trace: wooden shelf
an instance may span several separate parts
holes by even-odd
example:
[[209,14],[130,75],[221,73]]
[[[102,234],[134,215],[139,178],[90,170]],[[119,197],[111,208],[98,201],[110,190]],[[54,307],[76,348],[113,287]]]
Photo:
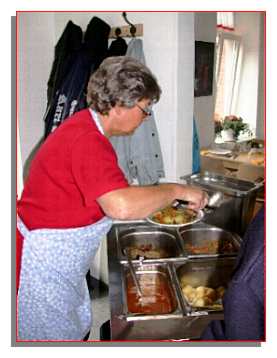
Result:
[[[122,26],[112,27],[109,36],[109,38],[117,38],[117,36],[115,34],[116,29],[118,29],[119,28],[121,30],[120,37],[133,37],[133,36],[130,31],[131,27],[132,26],[127,25],[126,26]],[[143,36],[143,24],[134,24],[135,28],[136,28],[135,37],[139,37]]]

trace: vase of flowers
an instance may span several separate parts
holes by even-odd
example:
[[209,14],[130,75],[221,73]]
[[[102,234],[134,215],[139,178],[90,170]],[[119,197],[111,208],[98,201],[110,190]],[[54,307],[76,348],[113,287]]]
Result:
[[221,137],[224,142],[233,141],[237,140],[235,138],[235,137],[233,129],[229,128],[230,129],[223,129],[221,132]]
[[223,140],[226,141],[236,141],[241,133],[245,133],[252,134],[248,124],[244,122],[243,123],[243,118],[232,115],[228,115],[230,116],[225,116],[225,118],[216,126],[220,126],[220,134]]

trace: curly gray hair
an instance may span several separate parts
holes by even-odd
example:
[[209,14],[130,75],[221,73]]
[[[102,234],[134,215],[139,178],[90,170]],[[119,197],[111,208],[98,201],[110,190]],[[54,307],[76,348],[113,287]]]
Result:
[[147,67],[135,59],[127,56],[119,56],[115,57],[109,57],[103,61],[99,68],[92,74],[89,80],[87,90],[87,104],[101,114],[107,114],[111,108],[117,104],[118,105],[130,108],[134,106],[139,101],[143,99],[148,99],[152,103],[158,102],[161,94],[161,90],[155,77]]

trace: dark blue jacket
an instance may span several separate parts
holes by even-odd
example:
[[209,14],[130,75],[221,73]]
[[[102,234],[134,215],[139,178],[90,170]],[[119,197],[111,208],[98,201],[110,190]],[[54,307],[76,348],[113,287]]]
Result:
[[81,27],[77,26],[70,20],[67,24],[62,34],[55,47],[55,51],[54,60],[51,71],[50,76],[48,80],[47,87],[47,95],[48,105],[51,103],[55,96],[56,91],[60,88],[64,79],[71,68],[73,64],[76,57],[76,53],[81,49],[83,33]]
[[48,104],[46,112],[44,116],[45,126],[45,138],[68,117],[83,108],[87,107],[86,98],[86,93],[87,85],[90,75],[96,70],[107,55],[108,47],[108,38],[110,30],[110,26],[97,17],[93,17],[88,25],[84,35],[84,41],[80,36],[81,29],[71,22],[69,22],[56,47],[55,56],[56,56],[48,83]]
[[224,321],[212,321],[204,332],[201,338],[203,340],[254,340],[263,341],[265,337],[264,286],[264,208],[262,208],[251,223],[246,233],[239,253],[236,267],[232,278],[224,297]]

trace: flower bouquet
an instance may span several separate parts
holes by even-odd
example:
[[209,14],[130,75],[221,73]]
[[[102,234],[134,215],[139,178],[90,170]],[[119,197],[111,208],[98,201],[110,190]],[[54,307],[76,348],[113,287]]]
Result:
[[217,132],[228,131],[232,130],[234,139],[237,140],[240,134],[243,133],[247,133],[252,134],[248,124],[244,122],[242,118],[234,115],[228,115],[219,123],[217,123],[217,127],[216,130]]

